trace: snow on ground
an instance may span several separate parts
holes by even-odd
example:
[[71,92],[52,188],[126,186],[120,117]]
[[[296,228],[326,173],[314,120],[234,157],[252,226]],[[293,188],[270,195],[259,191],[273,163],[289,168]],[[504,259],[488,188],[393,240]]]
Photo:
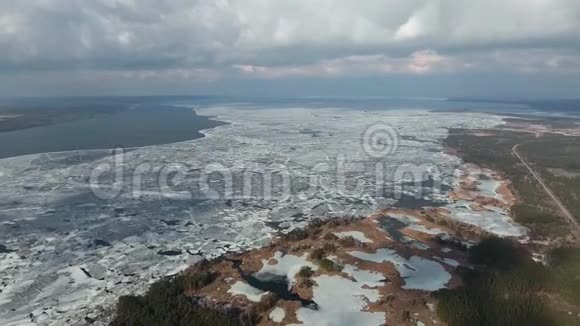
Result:
[[269,317],[273,322],[280,323],[285,317],[285,311],[283,308],[277,307],[273,309],[269,315]]
[[527,229],[515,223],[506,211],[499,208],[485,207],[490,210],[484,211],[476,211],[470,208],[471,202],[459,200],[455,203],[445,206],[450,212],[449,216],[452,218],[468,224],[474,225],[484,230],[499,236],[503,236],[520,237],[526,235]]
[[396,219],[402,223],[406,224],[406,228],[427,234],[432,235],[448,235],[448,233],[438,228],[428,228],[422,224],[419,219],[413,216],[409,215],[393,213],[388,213],[388,217]]
[[[363,287],[373,288],[384,285],[385,277],[380,273],[374,271],[362,270],[359,269],[355,266],[346,264],[341,272],[345,273],[351,277]],[[366,297],[372,302],[376,301],[380,298],[377,296],[368,296],[371,294],[367,292]]]
[[479,195],[493,198],[498,199],[504,201],[503,196],[497,191],[503,182],[495,179],[491,170],[475,167],[477,166],[470,165],[468,169],[465,171],[458,170],[458,174],[467,173],[466,179],[472,181],[476,182],[476,191]]
[[246,283],[242,281],[238,281],[232,285],[228,292],[233,295],[241,295],[245,296],[249,300],[255,302],[260,302],[262,298],[267,292],[262,291],[253,287]]
[[342,239],[344,238],[351,237],[358,241],[362,243],[372,243],[373,241],[367,238],[363,232],[357,231],[347,231],[343,232],[335,232],[334,234],[338,237]]
[[[517,224],[509,215],[508,211],[500,207],[492,206],[483,206],[484,210],[473,210],[471,207],[472,202],[463,200],[459,200],[444,207],[450,211],[449,217],[468,224],[474,225],[486,231],[502,237],[524,237],[528,230],[524,227]],[[454,174],[456,178],[454,185],[457,189],[462,176],[467,172],[467,180],[477,183],[475,191],[471,191],[480,196],[493,198],[506,203],[506,199],[497,191],[503,182],[495,179],[492,171],[476,167],[469,165],[467,168],[463,166],[457,169]]]
[[367,305],[367,300],[372,301],[379,298],[378,290],[366,288],[361,283],[352,281],[341,276],[336,276],[322,275],[313,279],[318,285],[313,288],[313,299],[319,306],[319,310],[314,310],[306,308],[299,308],[296,314],[298,319],[306,325],[334,325],[338,326],[365,325],[381,325],[385,323],[385,314],[378,312],[369,312],[363,311]]
[[501,182],[497,180],[489,178],[490,179],[481,179],[481,178],[477,180],[478,182],[477,188],[479,193],[483,196],[491,197],[494,198],[502,200],[504,198],[497,191],[501,185]]
[[307,254],[305,254],[301,257],[289,254],[284,255],[282,252],[276,252],[272,258],[276,260],[275,264],[270,264],[271,258],[262,260],[263,267],[254,275],[256,278],[263,279],[268,279],[268,277],[272,275],[281,276],[286,276],[289,281],[289,287],[296,282],[295,276],[300,270],[304,266],[310,267],[314,271],[318,269],[317,266],[307,260]]
[[393,264],[405,282],[404,289],[412,289],[428,291],[434,291],[446,287],[446,285],[451,279],[451,275],[438,263],[417,256],[413,256],[407,259],[397,254],[394,250],[386,249],[379,249],[376,253],[372,254],[356,251],[348,253],[352,256],[359,259],[378,263],[389,262]]

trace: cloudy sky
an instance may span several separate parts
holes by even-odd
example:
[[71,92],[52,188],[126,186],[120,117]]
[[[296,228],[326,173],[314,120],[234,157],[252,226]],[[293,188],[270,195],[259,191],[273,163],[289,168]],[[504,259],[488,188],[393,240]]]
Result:
[[0,0],[0,96],[176,94],[294,95],[443,96],[580,97],[580,0],[218,0]]

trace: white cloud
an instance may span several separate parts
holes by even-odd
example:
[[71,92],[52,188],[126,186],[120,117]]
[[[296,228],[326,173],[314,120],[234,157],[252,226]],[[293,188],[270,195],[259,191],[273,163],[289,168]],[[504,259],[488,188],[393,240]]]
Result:
[[400,58],[398,57],[390,57],[383,55],[364,55],[350,56],[329,60],[323,60],[317,63],[304,65],[286,66],[272,66],[238,65],[233,66],[241,73],[252,76],[271,79],[289,77],[334,77],[341,76],[374,75],[405,74],[403,73],[420,74],[427,73],[435,69],[442,71],[450,71],[453,67],[451,59],[440,55],[434,51],[428,50],[413,52],[409,57]]
[[[86,68],[154,71],[158,69],[186,69],[226,70],[233,66],[243,73],[270,76],[321,74],[326,75],[343,75],[351,73],[426,73],[440,69],[445,71],[478,67],[487,61],[468,53],[492,54],[500,50],[506,55],[529,49],[536,51],[547,49],[553,53],[547,64],[539,65],[543,69],[560,69],[573,60],[568,53],[558,60],[558,51],[575,52],[580,45],[580,0],[369,0],[363,1],[341,0],[125,0],[34,0],[26,1],[8,0],[0,2],[0,69],[28,70],[37,68],[66,69]],[[506,61],[501,57],[493,57],[488,64]]]
[[428,3],[423,7],[418,10],[411,15],[404,24],[400,25],[396,31],[394,36],[394,40],[399,41],[407,40],[429,35],[436,32],[439,28],[439,12],[440,10],[437,2],[433,1]]
[[569,53],[547,50],[501,50],[488,52],[464,53],[457,55],[442,55],[432,50],[421,50],[412,53],[406,57],[391,57],[383,55],[360,55],[343,57],[329,60],[322,60],[316,63],[297,65],[277,65],[273,66],[253,65],[233,65],[235,69],[243,75],[259,78],[270,79],[276,79],[292,77],[334,77],[357,76],[375,76],[401,74],[411,74],[418,75],[436,73],[478,72],[509,71],[519,73],[550,73],[571,74],[580,73],[580,57],[575,52]]
[[434,66],[447,60],[446,58],[440,55],[433,51],[427,50],[423,50],[425,51],[420,51],[416,52],[411,55],[411,59],[408,65],[409,71],[417,73],[423,73],[428,72],[432,70]]

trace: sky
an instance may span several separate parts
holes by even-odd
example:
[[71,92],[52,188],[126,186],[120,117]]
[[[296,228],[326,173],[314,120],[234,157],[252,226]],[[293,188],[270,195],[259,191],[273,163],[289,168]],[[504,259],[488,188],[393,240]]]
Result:
[[580,0],[218,0],[0,0],[0,96],[151,95],[174,94],[210,94],[264,96],[417,96],[439,97],[462,96],[505,97],[580,97]]

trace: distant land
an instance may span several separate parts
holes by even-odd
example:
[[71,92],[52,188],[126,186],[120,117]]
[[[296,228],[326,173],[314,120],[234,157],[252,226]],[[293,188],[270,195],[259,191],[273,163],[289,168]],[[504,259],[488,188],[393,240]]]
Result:
[[463,102],[486,103],[492,103],[514,105],[520,105],[524,108],[528,108],[532,110],[536,110],[549,113],[563,113],[575,115],[580,115],[580,99],[504,99],[496,98],[498,99],[489,98],[467,97],[452,97],[447,99],[448,102]]

